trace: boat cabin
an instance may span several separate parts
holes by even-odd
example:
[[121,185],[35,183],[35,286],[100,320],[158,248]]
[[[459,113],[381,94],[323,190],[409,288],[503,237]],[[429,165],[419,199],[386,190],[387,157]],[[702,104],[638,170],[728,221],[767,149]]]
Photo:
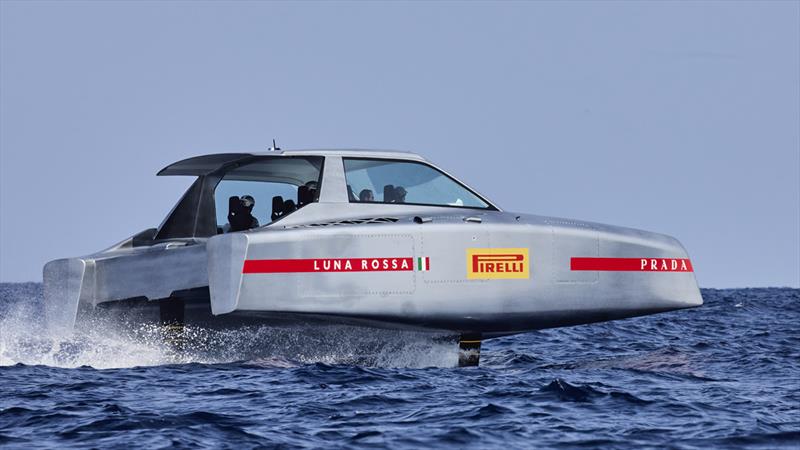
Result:
[[197,176],[197,178],[159,227],[147,236],[139,237],[151,241],[186,238],[206,238],[218,234],[244,231],[272,225],[310,205],[323,203],[346,207],[356,204],[390,206],[400,214],[409,207],[461,208],[498,211],[496,207],[476,192],[416,154],[403,152],[344,150],[277,150],[264,153],[238,153],[205,155],[186,159],[172,164],[159,171],[158,176],[171,175]]

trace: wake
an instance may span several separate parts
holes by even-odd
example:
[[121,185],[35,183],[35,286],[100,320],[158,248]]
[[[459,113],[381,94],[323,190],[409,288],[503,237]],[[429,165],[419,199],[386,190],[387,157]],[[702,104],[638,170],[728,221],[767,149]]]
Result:
[[38,302],[21,302],[9,306],[0,316],[0,366],[20,364],[70,368],[86,366],[102,369],[194,363],[209,364],[249,361],[259,365],[275,367],[292,367],[305,364],[354,365],[374,367],[455,367],[458,360],[458,346],[455,338],[432,333],[376,329],[344,325],[304,325],[279,327],[251,326],[221,330],[186,326],[177,345],[163,326],[127,323],[124,318],[96,317],[81,322],[71,335],[58,335],[46,329]]

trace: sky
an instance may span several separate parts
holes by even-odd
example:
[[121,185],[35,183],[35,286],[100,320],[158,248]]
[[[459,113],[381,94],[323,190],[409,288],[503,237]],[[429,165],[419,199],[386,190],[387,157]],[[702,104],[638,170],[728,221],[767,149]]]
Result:
[[46,2],[1,0],[0,5],[0,281],[41,281],[41,268],[48,260],[91,253],[160,223],[191,181],[182,177],[155,177],[155,171],[174,161],[201,153],[265,151],[275,137],[282,148],[384,148],[416,151],[473,187],[506,210],[586,220],[644,229],[676,236],[688,249],[701,287],[800,286],[800,2],[515,2],[501,3],[223,2]]

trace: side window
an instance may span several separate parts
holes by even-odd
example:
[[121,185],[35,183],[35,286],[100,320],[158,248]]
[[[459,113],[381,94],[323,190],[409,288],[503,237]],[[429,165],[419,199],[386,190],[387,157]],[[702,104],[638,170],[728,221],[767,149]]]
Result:
[[323,157],[295,157],[277,156],[262,158],[253,162],[233,169],[227,172],[217,186],[214,193],[218,233],[241,231],[266,225],[318,200],[320,179]]
[[344,166],[350,202],[379,203],[400,203],[424,205],[462,207],[487,209],[492,207],[477,195],[445,174],[432,167],[422,163],[390,160],[354,158],[344,158]]

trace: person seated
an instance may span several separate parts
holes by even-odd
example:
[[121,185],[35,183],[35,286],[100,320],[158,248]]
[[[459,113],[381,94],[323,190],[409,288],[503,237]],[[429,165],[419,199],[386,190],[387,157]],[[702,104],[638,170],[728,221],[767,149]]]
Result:
[[258,219],[254,216],[252,214],[255,204],[255,198],[249,195],[245,195],[241,197],[242,205],[250,221],[249,228],[256,228],[260,226]]
[[394,191],[393,202],[394,203],[404,203],[406,202],[406,198],[407,192],[402,186],[397,186]]
[[310,195],[310,199],[309,203],[318,201],[320,192],[319,189],[319,183],[313,180],[305,183],[304,185],[308,188],[311,193]]
[[313,194],[309,187],[305,185],[299,185],[297,192],[297,205],[298,209],[312,202],[313,200]]
[[394,185],[389,184],[391,185],[384,185],[383,202],[386,203],[393,203],[394,201],[394,197],[395,189]]
[[260,226],[257,218],[252,215],[252,211],[255,205],[255,201],[253,197],[249,195],[245,195],[239,198],[234,196],[229,199],[229,207],[228,222],[222,229],[223,232],[231,232],[242,231]]
[[374,202],[374,198],[373,191],[369,189],[365,189],[360,192],[359,196],[359,200],[362,202]]

